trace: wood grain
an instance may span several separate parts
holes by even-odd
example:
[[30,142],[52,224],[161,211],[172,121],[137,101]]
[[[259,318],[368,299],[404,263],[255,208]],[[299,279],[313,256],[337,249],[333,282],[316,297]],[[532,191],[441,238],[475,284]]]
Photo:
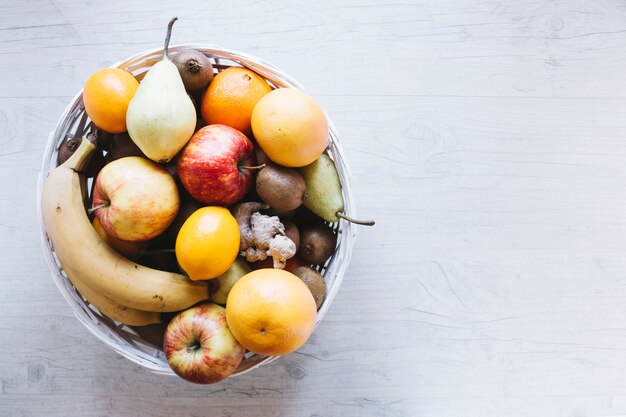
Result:
[[[0,348],[0,416],[272,416],[386,416],[401,417],[470,416],[542,416],[593,417],[626,415],[626,175],[626,4],[612,0],[498,1],[326,1],[146,2],[54,0],[6,1],[0,6],[0,202]],[[374,228],[360,228],[350,268],[327,316],[303,349],[250,373],[212,386],[198,386],[149,373],[107,349],[76,320],[52,282],[41,254],[35,190],[44,143],[66,104],[93,71],[145,49],[159,47],[168,18],[179,16],[172,43],[211,43],[261,56],[301,81],[333,117],[350,165],[358,214],[378,221]]]

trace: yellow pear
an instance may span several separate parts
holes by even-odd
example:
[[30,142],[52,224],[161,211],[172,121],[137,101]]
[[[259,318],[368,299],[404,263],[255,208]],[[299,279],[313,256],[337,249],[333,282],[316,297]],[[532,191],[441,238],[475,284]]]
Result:
[[174,63],[169,59],[168,48],[172,27],[177,18],[173,18],[168,25],[162,60],[153,65],[141,82],[133,98],[129,104],[126,116],[126,121],[128,132],[133,141],[147,157],[158,163],[165,163],[170,161],[184,146],[194,133],[196,122],[196,110],[186,91],[178,70]]

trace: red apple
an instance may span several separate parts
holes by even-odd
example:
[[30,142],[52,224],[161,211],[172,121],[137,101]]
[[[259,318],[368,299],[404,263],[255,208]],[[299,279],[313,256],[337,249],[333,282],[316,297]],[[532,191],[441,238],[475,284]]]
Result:
[[131,156],[116,160],[106,165],[97,176],[93,192],[93,205],[92,209],[106,233],[116,238],[128,241],[147,241],[162,233],[174,219],[179,209],[179,195],[174,179],[166,169],[143,157]]
[[216,304],[210,303],[205,303],[198,306],[190,308],[176,315],[168,325],[164,335],[163,344],[163,350],[169,365],[174,372],[182,378],[188,381],[201,384],[207,384],[219,382],[233,373],[239,366],[244,357],[245,349],[234,337],[228,327],[224,308]]
[[206,204],[227,205],[234,203],[243,197],[251,188],[255,170],[250,168],[256,164],[253,144],[243,133],[226,125],[214,124],[200,129],[191,138],[181,152],[177,164],[178,175],[184,187],[193,198]]

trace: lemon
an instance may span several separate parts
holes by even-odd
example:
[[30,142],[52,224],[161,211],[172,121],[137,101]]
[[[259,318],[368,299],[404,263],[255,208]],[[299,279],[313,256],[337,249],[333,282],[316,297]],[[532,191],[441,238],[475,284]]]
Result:
[[175,244],[175,251],[178,263],[192,281],[214,279],[228,270],[235,260],[239,250],[240,240],[240,231],[236,220],[227,208],[216,206],[208,206],[197,210],[189,216],[180,229]]

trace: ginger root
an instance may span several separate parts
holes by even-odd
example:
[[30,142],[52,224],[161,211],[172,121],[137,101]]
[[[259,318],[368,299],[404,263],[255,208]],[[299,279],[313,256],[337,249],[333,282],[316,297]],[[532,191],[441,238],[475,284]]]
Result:
[[290,238],[285,235],[278,234],[274,236],[274,238],[270,240],[269,244],[269,248],[266,254],[273,258],[273,267],[276,268],[283,269],[285,268],[287,259],[288,259],[294,256],[296,252],[296,247],[294,242]]
[[273,259],[273,264],[274,268],[284,269],[286,260],[294,256],[296,252],[296,247],[294,242],[285,235],[285,229],[278,216],[270,216],[262,214],[257,210],[268,207],[262,203],[250,202],[238,204],[233,210],[233,214],[239,225],[241,235],[240,246],[240,255],[244,256],[248,262],[252,262],[266,259],[271,256]]
[[240,230],[240,251],[245,251],[250,247],[255,245],[255,239],[251,223],[251,217],[254,212],[258,212],[260,210],[269,208],[269,206],[265,204],[257,202],[246,202],[235,205],[231,211],[237,222]]

